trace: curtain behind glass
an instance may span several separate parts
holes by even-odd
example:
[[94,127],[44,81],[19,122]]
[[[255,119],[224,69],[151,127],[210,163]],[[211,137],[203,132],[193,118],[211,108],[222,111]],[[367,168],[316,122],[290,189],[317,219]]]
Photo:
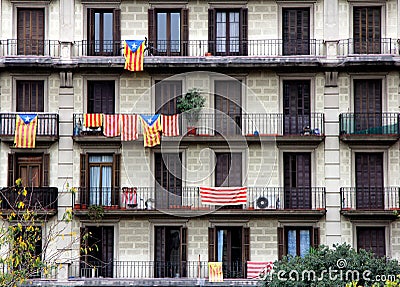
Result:
[[110,204],[111,206],[111,192],[112,186],[111,188],[112,172],[112,167],[110,166],[104,166],[102,170],[102,199],[103,205],[109,206]]
[[[111,194],[112,172],[112,167],[110,166],[103,167],[101,171],[99,166],[91,166],[90,169],[90,205],[111,205]],[[89,155],[89,163],[93,164],[94,163],[113,163],[113,155]],[[102,181],[100,184],[100,173],[102,173]]]
[[100,203],[100,167],[98,166],[93,166],[91,167],[90,168],[90,199],[89,204],[92,205],[99,205]]

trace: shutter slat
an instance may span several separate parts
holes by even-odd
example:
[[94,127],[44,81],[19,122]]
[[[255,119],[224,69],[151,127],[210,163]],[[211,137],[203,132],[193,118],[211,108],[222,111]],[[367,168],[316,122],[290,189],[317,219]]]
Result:
[[211,262],[215,262],[216,258],[216,249],[215,251],[216,245],[216,228],[210,227],[208,229],[208,261]]
[[113,38],[114,42],[113,45],[114,55],[120,55],[121,41],[121,10],[119,9],[114,9],[113,12]]
[[181,41],[182,41],[181,45],[182,49],[182,56],[188,56],[188,52],[189,30],[189,10],[187,9],[182,9],[182,13],[181,11],[182,17],[182,36]]
[[316,228],[313,228],[313,234],[312,241],[313,239],[312,246],[312,247],[316,249],[317,248],[319,247],[320,243],[320,230],[317,226]]
[[278,260],[281,260],[285,254],[284,237],[284,228],[282,227],[278,227],[277,230],[278,249]]
[[156,28],[155,9],[151,8],[152,9],[148,9],[148,35],[149,39],[148,40],[148,47],[150,47],[150,54],[152,54],[154,53],[153,49],[156,45]]
[[241,26],[240,35],[240,50],[241,48],[240,54],[244,56],[247,56],[248,54],[248,9],[246,8],[242,8],[240,11],[240,28]]
[[243,262],[251,261],[250,260],[250,228],[248,227],[244,227],[243,230],[243,236],[242,240],[243,244],[243,254],[242,259],[243,257]]
[[95,10],[91,8],[89,8],[88,11],[88,33],[87,37],[88,49],[88,55],[91,56],[95,54],[95,42],[94,44],[95,36]]
[[120,191],[120,164],[121,154],[114,154],[113,157],[113,201],[113,205],[119,205]]
[[8,187],[14,186],[15,182],[15,154],[11,153],[9,154],[8,155]]
[[81,154],[80,157],[80,203],[83,204],[87,204],[89,203],[88,196],[89,198],[88,185],[88,180],[87,180],[89,172],[88,165],[88,155],[86,154]]
[[208,9],[208,42],[209,40],[208,47],[208,52],[212,54],[213,55],[215,55],[216,40],[215,33],[215,9]]
[[50,186],[50,173],[49,175],[50,167],[50,154],[44,154],[43,157],[43,186],[46,187]]
[[185,227],[181,227],[181,253],[180,251],[181,257],[181,275],[182,277],[186,277],[187,271],[187,267],[186,269],[187,263],[187,255],[188,249],[187,245],[188,241],[188,229]]

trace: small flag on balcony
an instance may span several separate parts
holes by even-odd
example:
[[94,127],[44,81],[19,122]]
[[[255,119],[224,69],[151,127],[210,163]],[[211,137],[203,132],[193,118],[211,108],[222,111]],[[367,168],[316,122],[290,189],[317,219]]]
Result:
[[143,40],[125,40],[124,43],[125,69],[129,70],[130,71],[143,71],[143,63],[144,57],[145,41]]
[[15,135],[14,142],[14,146],[17,148],[35,148],[35,143],[37,128],[37,114],[17,114],[16,117]]
[[125,114],[121,115],[121,141],[133,141],[138,139],[137,126],[137,115],[130,115]]
[[161,115],[162,127],[163,136],[169,137],[178,136],[179,136],[179,119],[178,114],[174,115],[169,115],[171,116],[165,115]]
[[201,199],[202,204],[217,205],[239,205],[247,203],[247,187],[209,187],[211,188],[205,187],[200,187],[200,191]]
[[257,279],[258,278],[262,278],[262,275],[264,275],[271,272],[273,269],[273,265],[274,265],[272,261],[270,262],[263,262],[251,261],[247,261],[247,278]]
[[162,131],[161,118],[160,114],[156,114],[152,116],[140,115],[143,129],[144,143],[144,147],[153,147],[160,144],[160,138],[161,140],[160,132]]
[[223,277],[222,262],[208,262],[209,274],[209,282],[223,282]]
[[116,114],[118,115],[113,114],[115,115],[104,115],[103,132],[104,136],[109,137],[116,137],[120,135],[120,115]]
[[85,127],[94,128],[101,127],[103,122],[103,114],[84,114],[84,125]]

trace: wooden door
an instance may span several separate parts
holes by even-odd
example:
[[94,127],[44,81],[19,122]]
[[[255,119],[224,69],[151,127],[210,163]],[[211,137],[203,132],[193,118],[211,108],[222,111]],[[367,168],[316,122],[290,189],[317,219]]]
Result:
[[385,227],[357,227],[357,250],[363,249],[374,252],[377,256],[381,257],[386,255]]
[[354,48],[354,54],[381,54],[381,7],[353,7],[353,26]]
[[17,23],[18,55],[44,55],[44,29],[45,25],[44,14],[44,9],[22,8],[18,8],[17,13]]
[[88,104],[87,113],[94,113],[115,114],[115,81],[88,81]]
[[237,135],[241,134],[242,120],[241,97],[241,83],[238,81],[215,81],[215,129],[216,133],[223,135]]
[[282,10],[283,16],[283,55],[310,55],[310,12],[309,8],[285,8]]

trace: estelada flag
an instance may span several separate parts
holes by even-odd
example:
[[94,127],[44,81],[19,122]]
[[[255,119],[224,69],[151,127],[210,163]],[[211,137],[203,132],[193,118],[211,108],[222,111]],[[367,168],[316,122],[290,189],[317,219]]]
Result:
[[37,114],[16,114],[16,119],[15,131],[14,146],[17,148],[35,148],[35,143],[37,127]]
[[160,144],[160,141],[161,137],[160,133],[162,130],[161,119],[160,114],[156,114],[154,115],[140,115],[143,129],[144,143],[144,147],[153,147]]
[[124,68],[130,71],[143,71],[143,63],[144,57],[145,41],[143,40],[125,40],[124,43],[124,48],[125,66]]

